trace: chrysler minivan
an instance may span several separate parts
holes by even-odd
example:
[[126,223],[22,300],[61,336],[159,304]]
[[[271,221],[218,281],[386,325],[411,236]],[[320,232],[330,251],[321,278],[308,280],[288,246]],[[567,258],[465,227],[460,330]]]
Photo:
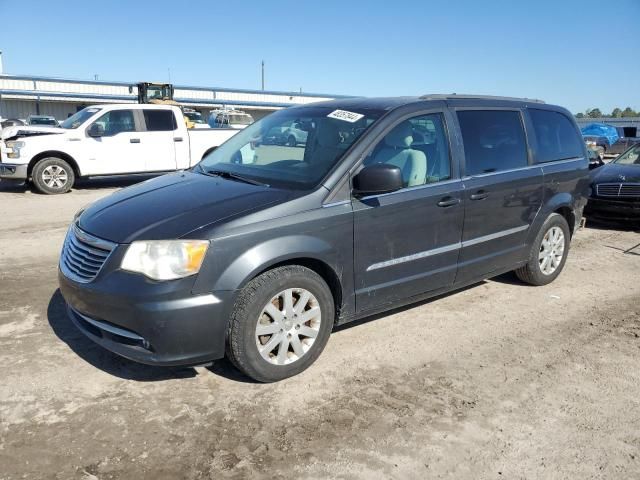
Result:
[[[429,95],[421,97],[343,99],[280,110],[250,125],[190,169],[150,180],[114,193],[77,213],[67,234],[59,262],[59,284],[73,322],[89,338],[113,352],[139,362],[160,365],[201,365],[226,356],[245,374],[260,382],[276,381],[302,372],[318,358],[335,326],[447,292],[512,270],[527,284],[544,285],[553,281],[562,271],[589,192],[587,153],[578,128],[569,111],[537,100],[457,95]],[[281,145],[263,141],[263,136],[294,121],[303,123],[308,134],[304,141]]]

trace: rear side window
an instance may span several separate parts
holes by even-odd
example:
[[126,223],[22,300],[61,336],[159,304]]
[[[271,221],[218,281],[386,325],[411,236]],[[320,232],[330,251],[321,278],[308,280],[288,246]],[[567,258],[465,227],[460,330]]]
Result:
[[496,172],[524,167],[528,165],[526,141],[520,113],[516,111],[494,111],[475,110],[471,111],[458,111],[458,117],[462,133],[466,159],[466,175],[476,175]]
[[156,110],[147,109],[143,110],[146,126],[148,131],[172,131],[176,129],[175,116],[171,110]]
[[529,114],[531,118],[537,142],[537,151],[536,158],[538,162],[547,162],[579,157],[583,157],[583,148],[581,139],[571,121],[564,115],[558,112],[534,109],[530,109]]

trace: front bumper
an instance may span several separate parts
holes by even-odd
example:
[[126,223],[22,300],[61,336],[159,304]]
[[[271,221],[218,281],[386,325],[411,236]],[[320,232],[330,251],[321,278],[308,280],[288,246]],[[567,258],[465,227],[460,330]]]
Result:
[[88,283],[79,283],[69,279],[59,270],[58,274],[60,290],[67,304],[70,318],[80,331],[96,343],[117,354],[140,363],[169,366],[202,364],[224,357],[227,322],[234,297],[234,291],[215,292],[205,295],[191,295],[194,277],[170,282],[154,282],[143,277],[116,270]]
[[28,164],[22,164],[0,163],[0,178],[5,179],[18,180],[23,181],[27,179],[28,175]]
[[590,197],[583,214],[588,218],[604,221],[640,221],[640,200],[627,200],[607,199],[595,197]]

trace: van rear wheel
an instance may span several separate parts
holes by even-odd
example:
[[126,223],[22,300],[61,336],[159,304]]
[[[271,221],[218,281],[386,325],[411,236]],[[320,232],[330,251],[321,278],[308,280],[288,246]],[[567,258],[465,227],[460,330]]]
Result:
[[275,268],[257,277],[246,285],[236,301],[229,325],[227,345],[227,356],[238,369],[248,376],[260,382],[273,382],[301,373],[316,360],[326,345],[333,326],[335,308],[332,294],[324,280],[316,272],[301,266],[292,265]]
[[541,286],[552,282],[560,273],[565,265],[570,243],[570,231],[567,221],[562,215],[554,213],[548,217],[537,236],[532,246],[529,259],[526,265],[514,271],[519,279],[532,285]]
[[56,157],[47,157],[38,161],[34,167],[32,173],[32,182],[38,191],[45,194],[59,194],[69,192],[75,181],[75,175],[72,167],[65,161]]

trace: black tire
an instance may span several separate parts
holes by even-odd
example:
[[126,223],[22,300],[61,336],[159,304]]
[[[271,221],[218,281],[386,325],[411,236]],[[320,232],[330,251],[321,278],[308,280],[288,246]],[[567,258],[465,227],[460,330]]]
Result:
[[[329,288],[321,276],[309,269],[295,264],[276,268],[266,272],[249,282],[241,291],[235,303],[228,330],[227,347],[227,356],[239,370],[256,381],[267,383],[281,380],[299,374],[311,365],[318,357],[326,345],[334,324],[335,309],[333,297]],[[314,342],[305,353],[292,363],[281,365],[270,363],[261,356],[256,341],[256,326],[264,307],[279,293],[290,288],[300,288],[309,291],[317,299],[321,315],[319,330]]]
[[[72,167],[66,161],[56,157],[47,157],[38,161],[34,167],[31,175],[34,186],[40,193],[47,194],[59,194],[68,192],[75,183],[75,174]],[[55,181],[45,178],[47,172],[56,172],[57,177]]]
[[291,135],[290,135],[287,140],[286,145],[291,147],[295,147],[297,144],[297,142],[295,136]]
[[[561,214],[553,213],[546,220],[540,230],[533,243],[527,264],[514,271],[520,280],[531,285],[540,286],[551,283],[561,272],[564,267],[569,252],[570,242],[570,230],[566,220]],[[542,272],[539,256],[541,252],[543,239],[548,232],[555,227],[561,228],[564,238],[564,252],[559,264],[552,273],[546,274]]]

